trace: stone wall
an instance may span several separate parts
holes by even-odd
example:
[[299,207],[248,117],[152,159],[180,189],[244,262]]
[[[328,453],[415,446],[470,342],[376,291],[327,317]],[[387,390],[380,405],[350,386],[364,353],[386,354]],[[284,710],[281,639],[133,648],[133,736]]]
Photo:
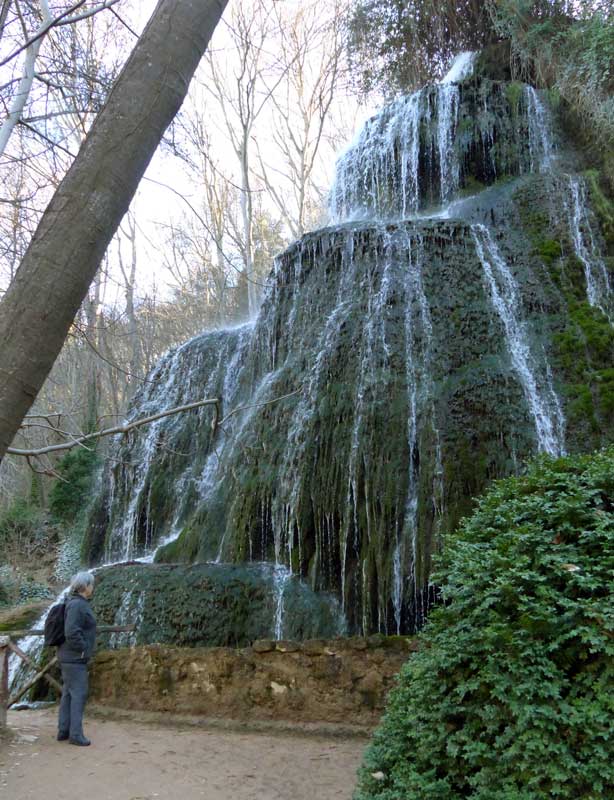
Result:
[[131,710],[169,712],[239,720],[269,720],[302,723],[334,723],[370,728],[377,724],[385,703],[385,698],[401,666],[417,646],[415,640],[403,637],[375,637],[294,642],[259,640],[250,648],[178,648],[156,645],[100,652],[96,657],[91,673],[91,699],[97,703]]

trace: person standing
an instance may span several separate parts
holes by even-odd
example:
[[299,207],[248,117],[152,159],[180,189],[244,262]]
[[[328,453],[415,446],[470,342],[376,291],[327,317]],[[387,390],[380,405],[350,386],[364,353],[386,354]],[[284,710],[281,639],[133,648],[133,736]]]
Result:
[[88,694],[88,663],[95,650],[96,632],[96,621],[90,603],[90,599],[94,591],[94,576],[89,572],[80,572],[74,576],[71,582],[65,613],[64,628],[65,642],[58,647],[58,658],[60,663],[63,682],[63,688],[59,711],[57,741],[68,740],[72,745],[87,746],[92,743],[85,737],[83,731],[83,714]]

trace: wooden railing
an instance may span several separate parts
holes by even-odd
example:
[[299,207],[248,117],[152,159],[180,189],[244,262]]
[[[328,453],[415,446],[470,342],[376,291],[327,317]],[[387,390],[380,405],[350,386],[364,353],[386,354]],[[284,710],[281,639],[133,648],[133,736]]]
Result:
[[[13,695],[9,696],[8,674],[9,670],[8,662],[10,653],[13,653],[30,666],[33,670],[37,670],[37,666],[29,656],[12,640],[29,636],[43,636],[44,632],[41,628],[32,630],[21,630],[7,631],[0,635],[0,729],[6,726],[7,710],[34,686],[39,680],[43,678],[61,693],[63,686],[48,672],[58,661],[57,655],[48,661],[43,668],[37,671],[34,677],[16,691]],[[137,626],[133,624],[122,626],[101,626],[97,627],[97,633],[112,633],[133,632]]]

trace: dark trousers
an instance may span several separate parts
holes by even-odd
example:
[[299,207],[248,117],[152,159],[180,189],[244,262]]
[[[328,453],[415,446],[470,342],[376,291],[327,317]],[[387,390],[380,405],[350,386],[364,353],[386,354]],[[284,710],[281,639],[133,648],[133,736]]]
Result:
[[60,734],[68,734],[72,739],[83,736],[82,722],[84,709],[88,694],[88,669],[86,664],[76,663],[67,663],[61,662],[61,668],[63,683],[63,688],[59,711],[58,730]]

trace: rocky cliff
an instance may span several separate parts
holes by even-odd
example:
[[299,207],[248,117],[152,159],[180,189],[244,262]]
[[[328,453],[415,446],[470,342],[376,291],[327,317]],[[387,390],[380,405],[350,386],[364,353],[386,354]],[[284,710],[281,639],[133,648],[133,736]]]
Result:
[[611,283],[614,241],[606,222],[611,209],[594,172],[586,171],[557,126],[557,109],[530,87],[475,75],[461,82],[431,86],[393,103],[369,122],[339,161],[331,196],[332,226],[306,235],[277,258],[258,319],[237,329],[204,333],[164,356],[133,403],[130,419],[206,397],[220,397],[221,411],[215,420],[210,407],[158,421],[135,436],[118,441],[93,511],[85,549],[90,564],[154,554],[158,562],[264,563],[286,569],[317,593],[333,594],[350,633],[410,632],[420,625],[437,589],[430,583],[431,558],[489,480],[518,471],[528,455],[589,449],[612,440],[614,429],[614,340]]

